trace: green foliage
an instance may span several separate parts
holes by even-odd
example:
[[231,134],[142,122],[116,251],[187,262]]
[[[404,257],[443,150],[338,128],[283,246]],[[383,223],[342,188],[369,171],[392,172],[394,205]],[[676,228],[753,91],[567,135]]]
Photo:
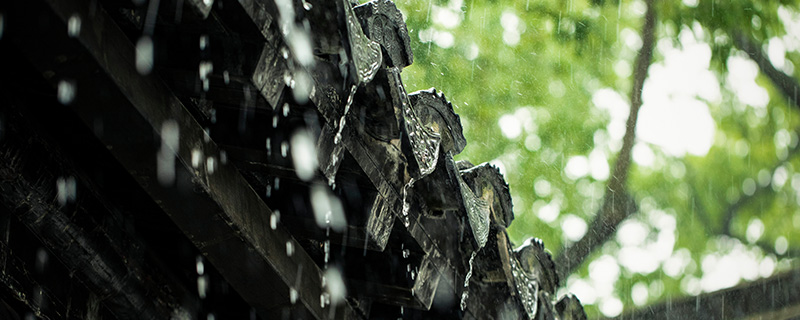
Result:
[[[643,1],[592,0],[544,1],[409,0],[396,2],[407,18],[415,63],[402,72],[407,89],[415,91],[433,86],[445,93],[461,116],[469,145],[459,157],[476,163],[491,161],[502,167],[511,188],[516,218],[508,232],[517,245],[530,235],[543,239],[548,249],[557,255],[570,240],[562,225],[577,218],[589,224],[600,206],[608,174],[568,175],[565,168],[571,157],[600,154],[611,168],[621,143],[609,126],[612,114],[593,103],[593,96],[599,89],[611,89],[627,102],[632,83],[630,73],[638,48],[634,37],[640,33],[645,6]],[[775,253],[779,237],[787,240],[789,253],[800,246],[800,159],[791,151],[798,142],[799,112],[764,76],[757,76],[756,83],[766,90],[770,99],[765,108],[744,104],[728,80],[729,57],[747,57],[735,49],[732,37],[738,31],[765,45],[770,39],[786,35],[785,22],[778,17],[779,9],[797,13],[799,1],[731,1],[698,1],[694,8],[677,1],[656,1],[659,19],[655,41],[667,41],[679,48],[683,46],[681,32],[689,32],[711,48],[711,65],[720,84],[720,101],[701,101],[707,105],[715,124],[714,144],[705,155],[674,155],[642,140],[636,143],[653,151],[653,164],[631,166],[628,188],[641,208],[630,220],[638,221],[648,229],[642,246],[656,243],[664,235],[674,234],[670,257],[651,272],[635,272],[622,265],[612,294],[623,302],[625,309],[636,308],[630,289],[637,283],[648,286],[648,303],[698,293],[708,256],[721,257],[735,250],[744,250],[760,261],[775,260],[779,271],[797,264],[796,260]],[[605,254],[621,261],[627,246],[616,238],[597,251],[567,282],[592,279],[591,264]],[[733,216],[728,236],[723,236],[725,213],[738,199],[746,199]],[[747,239],[748,229],[758,226],[754,219],[763,223],[765,232],[750,244]],[[786,61],[800,68],[800,53],[786,52]],[[665,57],[660,43],[653,63],[661,63]],[[664,227],[665,215],[674,218],[674,230]],[[598,315],[598,309],[590,303],[589,315]],[[687,263],[679,258],[685,252],[690,258]],[[678,272],[667,264],[679,262]],[[750,196],[751,188],[765,189]],[[602,306],[605,297],[598,297],[597,305]]]

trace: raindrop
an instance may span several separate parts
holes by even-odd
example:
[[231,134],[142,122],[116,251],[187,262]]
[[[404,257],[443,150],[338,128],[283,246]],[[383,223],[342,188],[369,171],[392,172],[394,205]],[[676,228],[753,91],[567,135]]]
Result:
[[0,15],[0,39],[2,39],[4,31],[4,26],[5,22],[4,20],[4,16],[1,12]]
[[212,174],[215,172],[216,166],[215,158],[212,156],[213,157],[208,157],[206,160],[206,166],[207,168],[208,174]]
[[305,0],[303,0],[303,7],[305,10],[310,11],[313,7],[313,5]]
[[205,50],[207,47],[209,39],[207,35],[201,35],[199,39],[199,42],[200,50]]
[[203,260],[201,256],[197,256],[196,259],[196,270],[197,274],[201,276],[204,275],[204,265]]
[[224,71],[223,72],[223,78],[224,82],[226,85],[230,83],[230,76],[228,71],[226,70]]
[[286,252],[287,256],[292,256],[294,252],[294,246],[292,241],[291,240],[286,242]]
[[287,117],[289,113],[290,107],[288,103],[285,103],[283,106],[282,111],[283,109],[283,116],[286,117]]
[[[310,181],[314,176],[318,167],[316,150],[314,141],[310,134],[305,130],[298,130],[291,138],[291,148],[292,158],[296,173],[301,180],[306,181]],[[288,108],[285,105],[284,109]]]
[[295,76],[294,82],[291,87],[293,90],[293,96],[296,101],[301,104],[305,104],[307,102],[312,90],[312,80],[308,73],[304,71],[299,71]]
[[266,188],[266,196],[267,198],[271,197],[272,186],[268,185]]
[[209,313],[206,318],[206,320],[216,320],[215,315],[213,313]]
[[199,149],[195,148],[193,148],[191,154],[191,159],[192,167],[196,169],[200,166],[201,163],[202,153]]
[[404,258],[408,258],[410,256],[410,252],[409,249],[404,249],[402,252],[403,259]]
[[64,178],[62,177],[57,179],[57,196],[59,204],[63,206],[70,202],[73,202],[76,198],[76,182],[74,177],[70,177]]
[[197,282],[197,286],[199,297],[204,300],[207,294],[208,285],[208,281],[207,276],[203,275],[198,277]]
[[68,105],[72,103],[75,97],[76,93],[76,86],[74,81],[70,80],[61,80],[58,84],[57,94],[57,98],[60,103],[64,105]]
[[333,267],[325,270],[324,278],[326,279],[326,283],[327,293],[329,293],[329,297],[327,297],[326,302],[330,304],[331,303],[334,305],[338,305],[344,302],[346,297],[346,287],[341,273],[337,268]]
[[203,3],[208,7],[212,6],[214,2],[214,0],[203,0]]
[[279,177],[275,177],[274,182],[274,188],[276,191],[280,189],[280,179]]
[[272,230],[276,230],[277,229],[277,225],[280,220],[280,212],[279,210],[275,210],[271,215],[270,220],[270,226]]
[[278,123],[278,114],[276,114],[273,116],[272,127],[275,128],[276,128]]
[[270,156],[271,156],[271,138],[267,137],[269,138],[266,138],[266,147],[267,155]]
[[148,36],[143,36],[137,41],[136,48],[136,68],[139,73],[143,75],[146,75],[150,73],[153,67],[153,59],[154,55],[153,50],[153,44],[152,39]]
[[68,20],[68,33],[69,37],[75,38],[79,35],[81,28],[81,19],[77,14],[73,14]]
[[329,263],[330,255],[330,242],[331,241],[327,240],[323,243],[324,255],[324,262],[327,266],[328,261]]
[[281,144],[281,156],[285,158],[286,157],[288,153],[289,145],[287,141],[283,141]]
[[36,258],[35,268],[39,273],[43,273],[45,266],[46,265],[49,258],[49,256],[46,250],[45,249],[40,247],[37,251]]
[[295,304],[298,298],[298,293],[296,289],[292,288],[290,288],[290,300],[291,304]]
[[160,183],[165,186],[169,186],[174,182],[175,176],[175,154],[179,148],[179,125],[173,120],[168,120],[162,123],[161,132],[161,146],[157,156],[157,176]]
[[337,232],[343,232],[347,224],[343,207],[339,199],[332,194],[323,184],[315,184],[311,187],[310,194],[312,207],[317,225],[319,228],[331,228]]
[[199,65],[199,75],[201,80],[207,80],[209,73],[210,75],[213,71],[213,63],[210,61],[201,61]]

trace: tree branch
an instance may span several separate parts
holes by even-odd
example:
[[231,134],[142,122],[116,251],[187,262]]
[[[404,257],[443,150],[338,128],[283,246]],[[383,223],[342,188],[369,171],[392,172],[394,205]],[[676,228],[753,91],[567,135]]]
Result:
[[[723,217],[723,226],[717,235],[723,235],[738,240],[745,245],[749,243],[745,237],[732,233],[731,228],[731,222],[740,208],[744,206],[757,197],[764,193],[770,185],[759,187],[753,194],[740,197],[736,202],[732,204],[724,211]],[[690,192],[692,201],[696,204],[697,212],[694,216],[707,228],[713,225],[708,211],[702,203],[695,200],[699,199],[699,194],[694,186],[694,183],[689,183]],[[800,250],[790,249],[783,253],[779,253],[775,250],[774,246],[766,241],[762,240],[751,244],[758,247],[763,251],[774,255],[778,257],[782,256],[787,257],[795,257],[800,256]],[[782,165],[788,162],[791,157],[787,157],[787,159],[778,163],[773,167],[772,172]],[[790,156],[796,154],[800,148],[796,147],[790,150]],[[692,172],[688,167],[687,171]]]
[[608,184],[604,199],[604,203],[586,234],[579,240],[570,246],[566,247],[556,258],[556,264],[559,268],[558,273],[563,277],[567,276],[584,261],[591,252],[611,238],[620,223],[632,213],[636,211],[636,207],[631,198],[627,193],[625,187],[631,161],[631,153],[635,138],[635,129],[639,110],[642,104],[641,97],[643,86],[652,58],[655,39],[655,30],[656,18],[654,0],[648,0],[644,23],[642,30],[642,46],[636,58],[631,96],[630,114],[626,126],[626,132],[623,138],[623,145],[617,158],[611,178]]
[[[731,235],[731,229],[732,221],[739,209],[750,202],[752,200],[758,197],[762,194],[768,191],[772,184],[772,182],[764,186],[758,185],[751,195],[746,195],[739,198],[726,209],[723,215],[723,219],[722,228],[720,233],[724,235]],[[800,142],[788,150],[788,154],[786,158],[778,162],[771,168],[770,173],[774,173],[778,168],[788,163],[790,159],[800,151]],[[800,134],[800,130],[795,130],[796,133]]]
[[798,94],[800,94],[800,86],[795,79],[774,67],[758,45],[740,31],[734,31],[733,34],[734,41],[737,48],[747,53],[750,58],[758,65],[762,73],[768,77],[772,82],[787,98],[791,103],[800,108],[800,101],[798,101]]
[[697,201],[700,199],[699,194],[696,187],[696,174],[694,169],[688,164],[686,167],[687,175],[686,173],[687,180],[691,180],[687,184],[689,188],[690,196],[690,200],[692,203],[693,212],[697,212],[694,215],[700,222],[702,224],[707,228],[713,224],[708,213],[709,211],[705,205],[702,201]]

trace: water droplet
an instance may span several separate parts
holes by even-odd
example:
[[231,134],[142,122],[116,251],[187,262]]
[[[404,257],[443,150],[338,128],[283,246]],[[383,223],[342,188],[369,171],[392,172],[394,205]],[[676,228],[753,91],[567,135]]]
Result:
[[208,7],[212,6],[214,2],[214,0],[203,0],[203,3]]
[[328,240],[326,240],[323,245],[324,253],[324,261],[326,265],[329,261],[330,257],[330,241]]
[[213,63],[210,61],[201,61],[199,65],[199,75],[201,80],[206,80],[208,76],[212,71],[213,73]]
[[228,71],[226,70],[224,71],[223,72],[223,79],[225,84],[228,85],[230,82],[230,76]]
[[294,288],[290,288],[290,300],[291,304],[295,304],[298,298],[298,292]]
[[269,138],[266,138],[266,147],[267,155],[270,156],[271,156],[271,138],[267,137]]
[[294,246],[292,241],[291,240],[286,242],[286,252],[287,256],[292,256],[294,252]]
[[81,19],[77,14],[73,14],[68,20],[68,33],[69,37],[75,38],[79,35],[81,28]]
[[277,225],[280,220],[280,211],[276,210],[271,214],[270,221],[270,226],[272,230],[276,230],[277,229]]
[[203,260],[201,256],[197,256],[196,259],[196,270],[197,274],[201,276],[204,275],[204,269],[205,271]]
[[330,192],[324,184],[314,184],[311,188],[310,193],[312,208],[317,226],[321,228],[331,228],[337,232],[343,232],[347,226],[347,222],[344,213],[343,205],[339,199]]
[[214,170],[215,172],[217,169],[217,161],[213,158],[215,157],[208,157],[208,159],[206,159],[206,170],[208,170],[208,174],[214,174]]
[[305,71],[301,70],[296,74],[291,86],[294,100],[301,104],[305,104],[308,100],[312,90],[313,84],[311,76]]
[[193,148],[191,154],[191,159],[192,167],[196,169],[200,166],[201,162],[202,155],[202,151],[196,148]]
[[46,265],[49,259],[49,255],[45,249],[40,247],[37,251],[36,259],[35,268],[39,273],[43,273]]
[[279,177],[275,177],[274,182],[274,188],[276,191],[280,189],[280,179]]
[[287,117],[289,113],[290,107],[288,103],[285,103],[283,106],[283,116],[286,117]]
[[137,41],[136,48],[136,68],[139,73],[143,75],[147,75],[152,71],[153,65],[153,59],[154,55],[153,50],[153,44],[152,39],[148,36],[143,36]]
[[308,11],[310,11],[313,7],[314,6],[310,3],[304,0],[303,1],[303,8]]
[[276,128],[278,123],[278,116],[276,113],[273,117],[272,126],[274,128]]
[[204,300],[207,294],[208,284],[208,280],[206,275],[202,275],[197,278],[197,286],[199,297]]
[[60,205],[63,206],[67,204],[75,201],[76,197],[76,191],[77,187],[74,177],[62,177],[57,179],[57,198]]
[[338,305],[344,302],[347,294],[346,289],[345,283],[342,275],[339,269],[334,267],[325,270],[324,278],[326,279],[324,286],[326,287],[325,298],[325,303],[328,304]]
[[402,252],[403,259],[404,258],[408,258],[410,256],[410,252],[409,249],[404,249]]
[[199,44],[200,50],[204,50],[206,49],[208,45],[209,39],[207,35],[201,35],[199,39]]
[[70,80],[61,80],[58,84],[57,94],[57,98],[60,103],[64,105],[68,105],[72,103],[75,97],[76,93],[76,86],[74,81]]
[[281,156],[285,158],[286,157],[288,153],[289,145],[287,141],[283,141],[281,144]]
[[[296,173],[301,180],[305,181],[309,181],[313,179],[315,175],[318,166],[315,142],[309,133],[305,130],[298,130],[291,138],[291,148],[292,158]],[[285,105],[284,109],[286,109],[288,105]]]
[[156,170],[158,177],[158,182],[165,186],[170,186],[175,180],[175,154],[178,152],[180,139],[180,129],[177,122],[174,120],[166,120],[161,125],[161,146],[156,157]]

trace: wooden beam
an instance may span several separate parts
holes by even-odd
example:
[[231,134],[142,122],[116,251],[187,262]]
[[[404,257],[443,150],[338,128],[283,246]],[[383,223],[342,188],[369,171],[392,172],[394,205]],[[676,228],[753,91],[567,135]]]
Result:
[[[39,318],[46,320],[53,319],[80,319],[86,316],[86,309],[84,304],[78,303],[73,304],[69,303],[71,310],[63,300],[61,299],[65,297],[60,297],[52,293],[48,288],[43,286],[33,277],[34,271],[20,259],[13,252],[4,241],[0,241],[0,265],[2,265],[2,273],[0,273],[0,284],[5,287],[9,294],[26,307]],[[45,300],[47,304],[46,308],[42,305]],[[5,315],[0,311],[0,316]]]
[[[336,306],[334,314],[330,305],[321,306],[322,274],[319,268],[281,224],[272,230],[269,221],[272,212],[255,193],[233,165],[220,162],[220,150],[167,87],[153,75],[143,76],[136,71],[136,49],[106,13],[92,1],[67,1],[50,0],[18,2],[13,5],[13,15],[21,17],[17,34],[12,35],[14,42],[28,57],[54,87],[63,86],[67,78],[72,85],[74,98],[67,103],[89,127],[98,119],[104,123],[105,131],[97,136],[121,164],[216,267],[245,300],[266,315],[279,315],[288,310],[296,317],[323,318],[352,317],[353,312],[349,305]],[[159,176],[157,165],[159,152],[175,159],[173,180]],[[73,15],[82,19],[82,28],[75,39],[69,39],[65,24]],[[177,144],[159,141],[170,141],[179,132]],[[37,21],[47,21],[51,24],[45,27]],[[296,248],[289,252],[287,245]]]
[[[28,137],[22,141],[4,140],[0,154],[0,173],[4,178],[0,180],[0,203],[9,209],[15,217],[43,242],[72,273],[76,275],[87,288],[104,300],[104,304],[120,319],[160,319],[187,312],[183,311],[179,300],[160,289],[161,285],[153,282],[154,276],[143,273],[139,266],[140,261],[128,261],[125,255],[116,252],[114,244],[107,243],[107,238],[84,229],[75,221],[77,217],[86,218],[88,209],[81,204],[93,201],[91,195],[85,195],[81,203],[69,204],[78,187],[74,174],[66,164],[57,170],[45,164],[43,155],[48,155],[55,159],[63,159],[63,155],[56,150],[42,147],[34,137],[17,129],[19,122],[10,122],[8,133],[13,137]],[[73,177],[71,181],[60,177]]]

